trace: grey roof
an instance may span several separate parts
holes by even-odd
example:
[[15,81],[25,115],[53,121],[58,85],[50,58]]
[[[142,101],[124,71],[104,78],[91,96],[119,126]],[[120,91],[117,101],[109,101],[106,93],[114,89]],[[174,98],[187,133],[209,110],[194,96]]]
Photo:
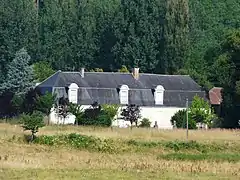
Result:
[[78,101],[81,104],[91,104],[96,101],[101,104],[118,104],[121,102],[119,100],[118,87],[123,84],[128,85],[129,89],[129,104],[137,104],[141,106],[155,106],[153,93],[152,89],[156,88],[157,85],[161,85],[165,88],[164,95],[164,106],[170,106],[181,107],[185,106],[186,98],[190,100],[197,94],[201,97],[205,97],[205,92],[201,90],[201,88],[190,76],[182,75],[168,75],[148,74],[140,73],[139,79],[135,80],[131,73],[123,73],[101,72],[85,72],[84,77],[81,76],[80,72],[61,72],[59,71],[41,83],[38,87],[41,89],[48,89],[51,87],[68,87],[71,83],[75,83],[79,86]]

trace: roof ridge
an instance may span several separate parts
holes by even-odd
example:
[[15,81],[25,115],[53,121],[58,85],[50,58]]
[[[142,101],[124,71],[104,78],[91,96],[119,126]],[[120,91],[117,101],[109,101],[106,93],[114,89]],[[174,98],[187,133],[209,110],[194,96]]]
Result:
[[[132,74],[130,71],[129,73],[123,72],[85,72],[83,73],[92,74],[123,74],[132,75]],[[190,75],[176,75],[162,74],[148,73],[138,73],[141,75],[149,75],[164,76],[185,76],[190,77]],[[80,72],[76,71],[65,71],[61,73],[79,73],[80,75]]]

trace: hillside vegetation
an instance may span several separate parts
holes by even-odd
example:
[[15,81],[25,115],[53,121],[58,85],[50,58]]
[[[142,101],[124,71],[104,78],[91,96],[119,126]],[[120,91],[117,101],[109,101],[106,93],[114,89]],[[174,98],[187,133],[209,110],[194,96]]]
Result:
[[61,1],[55,0],[32,1],[24,0],[20,2],[16,0],[2,0],[0,11],[0,40],[1,44],[0,53],[0,94],[1,116],[12,116],[21,110],[15,108],[15,102],[20,102],[19,98],[13,98],[15,94],[19,95],[28,92],[35,82],[40,82],[51,75],[57,70],[79,71],[80,67],[84,67],[89,71],[117,71],[126,72],[135,66],[139,67],[141,72],[168,74],[189,74],[207,91],[214,86],[220,86],[224,88],[223,97],[224,101],[223,106],[223,112],[220,116],[224,119],[223,128],[236,128],[240,118],[238,114],[239,100],[239,70],[240,38],[240,0],[154,0],[150,1],[144,0],[103,0],[99,1],[89,0],[65,0]]

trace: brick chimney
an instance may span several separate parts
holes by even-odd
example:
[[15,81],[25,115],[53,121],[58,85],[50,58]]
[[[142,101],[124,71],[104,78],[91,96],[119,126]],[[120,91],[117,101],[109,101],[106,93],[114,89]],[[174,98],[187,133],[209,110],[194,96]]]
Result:
[[82,77],[83,79],[84,77],[85,69],[83,68],[81,68],[80,73]]
[[132,73],[133,77],[137,80],[139,79],[139,68],[133,68]]

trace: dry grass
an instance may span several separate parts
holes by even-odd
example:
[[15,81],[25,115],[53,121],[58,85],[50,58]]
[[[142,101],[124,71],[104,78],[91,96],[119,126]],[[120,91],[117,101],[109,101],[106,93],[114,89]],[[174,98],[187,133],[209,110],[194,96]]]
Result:
[[[149,129],[137,128],[132,130],[128,129],[120,128],[99,128],[87,127],[65,126],[48,126],[40,129],[39,135],[47,135],[71,133],[80,133],[86,135],[91,135],[103,138],[129,139],[142,140],[174,140],[179,139],[177,140],[182,140],[186,139],[186,130],[178,129],[180,130],[165,130]],[[206,141],[240,141],[240,130],[225,130],[215,129],[213,130],[189,130],[189,140]],[[22,128],[16,125],[2,124],[0,126],[0,136],[3,137],[23,134]]]
[[[77,179],[130,179],[195,179],[238,179],[240,175],[240,163],[198,161],[199,162],[183,161],[177,161],[159,160],[157,157],[159,153],[163,153],[161,149],[155,149],[153,154],[130,153],[120,154],[112,154],[96,153],[67,148],[60,148],[44,146],[32,144],[32,145],[14,142],[8,142],[8,139],[14,135],[21,136],[23,133],[21,128],[17,126],[5,124],[0,124],[0,175],[0,179]],[[113,138],[155,140],[165,140],[184,139],[186,135],[185,131],[181,130],[167,131],[163,131],[144,129],[135,129],[131,131],[127,129],[107,129],[99,128],[95,129],[87,127],[63,127],[59,128],[53,127],[44,127],[39,134],[51,134],[77,132],[88,135],[92,135],[104,138]],[[194,140],[203,141],[233,141],[240,144],[239,131],[216,130],[214,131],[190,131],[190,138]]]

